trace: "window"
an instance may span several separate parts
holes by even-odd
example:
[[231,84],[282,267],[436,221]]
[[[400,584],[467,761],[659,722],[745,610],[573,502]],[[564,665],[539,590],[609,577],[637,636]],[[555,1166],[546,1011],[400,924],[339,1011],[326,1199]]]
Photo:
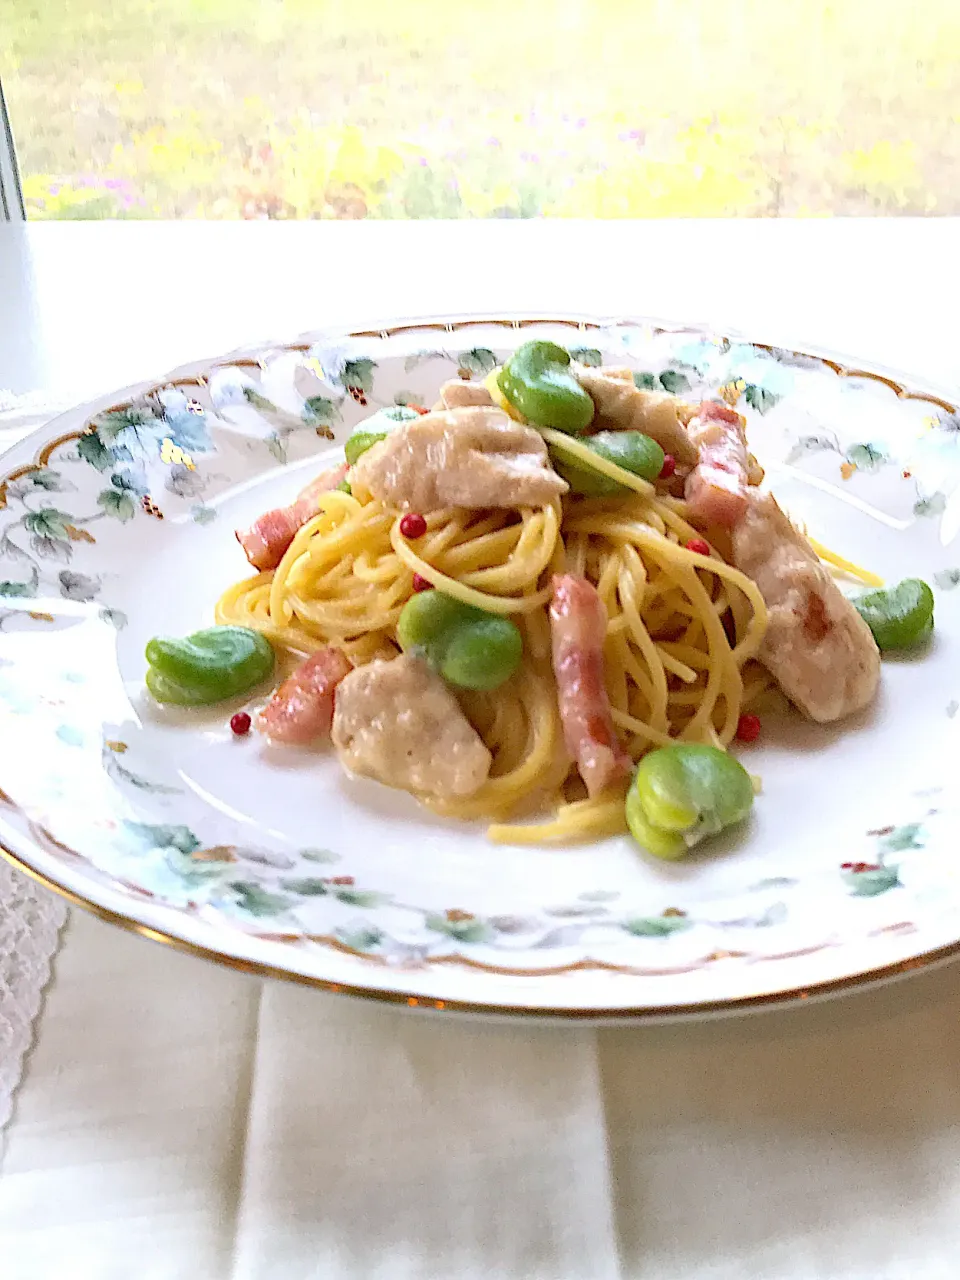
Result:
[[899,0],[535,0],[453,4],[439,0],[62,0],[0,0],[0,71],[18,144],[24,199],[28,218],[293,218],[549,216],[621,217],[956,213],[960,207],[960,8],[954,0],[905,5]]

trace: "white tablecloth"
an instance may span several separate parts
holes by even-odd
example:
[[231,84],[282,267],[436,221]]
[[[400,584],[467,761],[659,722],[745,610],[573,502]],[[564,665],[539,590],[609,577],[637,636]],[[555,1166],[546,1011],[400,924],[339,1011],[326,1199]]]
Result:
[[[955,1280],[960,1249],[960,966],[843,999],[740,1019],[618,1029],[492,1023],[410,1013],[245,977],[146,943],[74,911],[10,1130],[0,1178],[0,1276],[5,1280],[305,1280],[309,1277],[390,1280],[613,1280]],[[957,385],[960,351],[951,314],[960,271],[960,226],[947,222],[878,223],[441,226],[44,226],[0,233],[0,388],[75,388],[78,397],[250,339],[341,319],[462,310],[649,311],[749,327],[776,341],[835,345]],[[593,280],[589,261],[619,264],[611,279]]]

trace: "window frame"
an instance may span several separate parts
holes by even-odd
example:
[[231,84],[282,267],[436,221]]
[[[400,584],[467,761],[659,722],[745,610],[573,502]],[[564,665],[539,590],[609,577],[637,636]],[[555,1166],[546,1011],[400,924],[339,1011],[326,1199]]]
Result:
[[0,84],[0,222],[22,222],[26,220],[25,208],[12,130],[1,83]]

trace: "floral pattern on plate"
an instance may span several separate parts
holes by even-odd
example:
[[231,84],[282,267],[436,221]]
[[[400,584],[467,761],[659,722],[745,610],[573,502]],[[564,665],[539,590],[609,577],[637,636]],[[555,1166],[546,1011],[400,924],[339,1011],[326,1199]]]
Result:
[[[960,640],[960,551],[960,419],[951,402],[882,374],[691,329],[665,330],[651,324],[475,322],[310,339],[197,368],[94,411],[68,415],[9,455],[0,493],[0,733],[18,748],[0,770],[4,842],[18,858],[79,897],[213,954],[251,960],[327,983],[364,988],[372,961],[403,992],[537,1010],[557,1006],[650,1010],[774,994],[793,983],[802,957],[819,957],[799,983],[828,981],[953,944],[960,936],[958,881],[952,855],[958,820],[942,765],[955,736],[958,693],[949,655]],[[891,664],[885,704],[873,723],[838,733],[785,721],[749,766],[765,777],[764,817],[739,849],[733,839],[677,868],[652,863],[623,840],[572,850],[500,850],[372,784],[345,783],[329,759],[281,759],[256,743],[233,740],[225,724],[240,703],[193,720],[158,710],[142,694],[142,642],[154,630],[203,626],[218,592],[246,569],[229,533],[242,517],[296,491],[298,479],[378,406],[431,403],[444,378],[483,378],[512,347],[533,334],[558,337],[587,364],[628,363],[640,384],[696,399],[710,393],[738,403],[748,417],[751,443],[781,500],[824,541],[892,578],[920,573],[937,587],[938,640],[929,662]],[[895,768],[889,758],[919,734],[930,744]],[[845,795],[834,784],[840,751],[850,762]]]

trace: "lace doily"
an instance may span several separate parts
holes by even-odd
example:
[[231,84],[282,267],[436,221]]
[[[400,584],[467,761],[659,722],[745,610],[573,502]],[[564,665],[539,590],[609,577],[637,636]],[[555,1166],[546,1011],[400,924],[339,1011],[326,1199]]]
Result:
[[43,992],[50,975],[52,957],[58,946],[59,934],[66,918],[66,909],[62,900],[0,860],[0,1134],[9,1118],[12,1110],[14,1092],[20,1080],[24,1056],[32,1041],[33,1025],[39,1011]]
[[[64,901],[0,860],[0,1138],[12,1111],[14,1094],[22,1073],[25,1055],[33,1040],[34,1026],[51,970],[51,960],[58,946],[60,931],[67,917]],[[5,449],[36,426],[54,416],[63,402],[36,394],[20,398],[0,389],[0,450]]]

